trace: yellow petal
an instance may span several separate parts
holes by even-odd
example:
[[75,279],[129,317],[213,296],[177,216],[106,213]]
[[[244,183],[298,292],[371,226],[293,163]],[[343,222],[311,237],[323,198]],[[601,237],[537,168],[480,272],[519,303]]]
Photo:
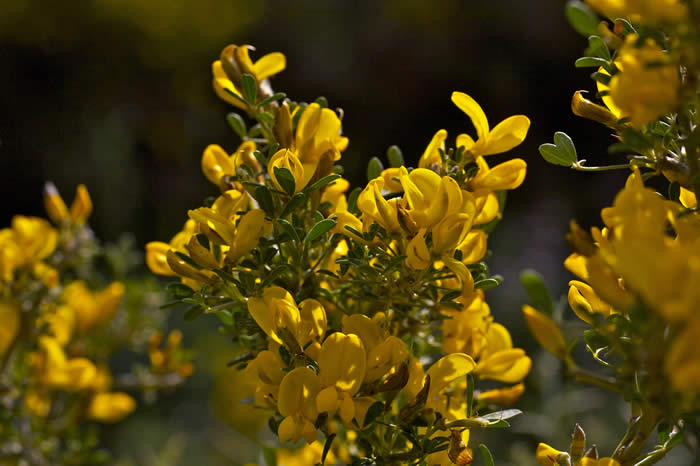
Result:
[[211,144],[204,149],[201,161],[201,167],[204,174],[207,179],[214,184],[218,185],[221,179],[225,175],[235,175],[235,167],[227,153],[219,145]]
[[6,301],[0,301],[0,322],[3,322],[0,326],[0,356],[1,358],[12,344],[18,332],[21,320],[20,309],[18,306],[13,303]]
[[453,92],[451,98],[453,103],[468,116],[469,116],[477,132],[478,138],[479,140],[483,140],[489,133],[489,127],[487,119],[482,109],[479,105],[473,98],[466,94],[461,92]]
[[487,141],[480,155],[486,155],[497,154],[506,152],[522,143],[526,136],[530,125],[530,121],[525,115],[516,115],[507,118],[494,127],[487,137]]
[[265,79],[284,70],[286,67],[286,59],[285,55],[279,52],[274,52],[265,55],[255,62],[254,67],[255,75],[256,79],[260,81]]
[[242,101],[232,96],[230,93],[241,96],[240,92],[235,87],[224,71],[220,60],[213,62],[212,66],[213,82],[212,80],[213,87],[217,96],[226,102],[237,107],[245,110],[247,107]]
[[524,393],[525,386],[522,382],[518,384],[510,387],[488,390],[477,395],[477,398],[480,403],[485,403],[503,405],[510,405],[518,401]]
[[136,402],[132,397],[125,393],[119,392],[113,393],[99,393],[93,396],[88,409],[88,418],[99,422],[108,423],[114,423],[120,421],[134,410],[136,406]]
[[428,396],[428,400],[433,400],[441,390],[458,378],[463,376],[469,373],[475,369],[476,364],[471,357],[463,353],[453,353],[443,357],[432,365],[427,371],[426,376],[430,376],[430,387]]
[[567,464],[565,463],[559,463],[558,460],[561,457],[569,457],[568,453],[565,453],[555,449],[548,445],[543,443],[540,443],[537,448],[536,453],[536,459],[538,463],[542,466],[555,466],[559,464]]
[[77,185],[75,197],[70,208],[70,214],[74,223],[81,224],[85,222],[92,212],[93,206],[89,193],[84,184]]
[[319,392],[316,398],[316,406],[319,413],[328,412],[330,417],[335,413],[339,406],[339,402],[337,389],[333,385],[325,388]]
[[438,149],[444,149],[444,144],[447,137],[447,130],[441,129],[435,133],[431,141],[420,158],[418,164],[419,168],[430,168],[435,164],[441,164],[442,160]]
[[477,176],[470,183],[471,189],[475,191],[483,189],[492,191],[503,190],[511,190],[520,186],[525,179],[527,166],[525,161],[521,159],[512,159],[496,166],[483,173],[480,170]]
[[528,305],[524,305],[522,309],[526,322],[531,332],[540,345],[545,349],[557,357],[562,358],[566,356],[567,350],[566,343],[559,329],[553,321],[547,316]]
[[278,402],[278,411],[284,416],[288,416],[296,414],[302,414],[308,419],[313,420],[317,417],[316,399],[321,387],[319,383],[319,379],[315,372],[307,367],[299,367],[287,373],[280,383]]
[[159,275],[172,276],[176,275],[167,263],[167,254],[170,249],[170,245],[162,242],[155,241],[147,243],[146,248],[146,263],[152,273]]
[[367,352],[370,351],[377,345],[383,341],[379,328],[375,322],[367,316],[360,314],[355,314],[351,315],[343,315],[342,322],[342,331],[346,334],[353,334],[359,336]]
[[466,264],[473,264],[480,261],[486,253],[487,247],[487,238],[486,233],[482,230],[470,230],[461,243],[457,247],[462,253],[462,262]]
[[406,250],[406,265],[412,269],[423,270],[430,266],[432,262],[430,252],[427,247],[426,241],[424,236],[425,232],[424,228],[408,243]]
[[323,343],[318,361],[319,369],[319,376],[324,386],[334,385],[340,390],[345,391],[352,395],[358,391],[364,379],[366,368],[366,352],[361,340],[357,335],[348,335],[337,332],[330,335]]
[[44,202],[45,208],[49,217],[54,223],[58,224],[68,218],[68,210],[55,185],[50,182],[45,183],[44,196]]

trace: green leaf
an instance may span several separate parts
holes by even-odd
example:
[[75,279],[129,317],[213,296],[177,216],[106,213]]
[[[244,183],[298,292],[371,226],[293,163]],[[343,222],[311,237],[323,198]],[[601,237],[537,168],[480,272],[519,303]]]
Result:
[[536,271],[531,269],[527,269],[521,273],[520,279],[522,284],[526,291],[530,300],[534,307],[546,313],[551,317],[553,314],[554,308],[551,296],[545,284],[542,276]]
[[609,62],[611,59],[611,55],[606,43],[598,35],[592,35],[588,37],[589,46],[585,52],[586,56],[593,57],[598,57],[603,59]]
[[280,215],[281,218],[286,218],[287,216],[301,207],[305,206],[308,199],[307,193],[302,192],[294,194],[284,207],[282,212]]
[[201,306],[195,304],[186,309],[183,316],[184,320],[189,322],[194,320],[199,317],[204,313],[205,309]]
[[506,410],[498,411],[487,414],[479,417],[482,419],[490,420],[504,420],[509,419],[522,414],[522,411],[517,409],[508,409]]
[[606,65],[609,63],[605,59],[596,57],[582,57],[577,59],[575,63],[575,68],[594,67],[598,68]]
[[266,167],[268,165],[268,161],[264,154],[260,151],[256,149],[253,153],[253,154],[256,159],[260,164],[262,167]]
[[269,189],[265,186],[260,185],[256,187],[254,194],[256,200],[260,206],[265,212],[268,217],[274,217],[274,207],[272,195]]
[[290,196],[294,195],[296,187],[296,185],[294,177],[290,170],[284,167],[274,167],[274,174],[278,183],[286,193]]
[[191,266],[198,270],[202,268],[199,264],[198,264],[189,256],[188,255],[178,251],[175,251],[175,255]]
[[362,190],[363,189],[359,187],[355,187],[350,193],[347,201],[348,205],[347,210],[354,214],[359,214],[360,212],[357,206],[357,201],[358,197]]
[[248,104],[245,100],[245,99],[241,97],[241,96],[234,92],[230,89],[226,88],[223,90],[233,97],[243,104],[245,106],[249,105]]
[[243,96],[249,105],[255,105],[257,96],[257,81],[252,75],[245,73],[242,77],[242,92]]
[[175,299],[180,299],[189,297],[193,295],[194,291],[188,286],[178,282],[169,283],[166,287],[167,294]]
[[224,310],[218,310],[220,311],[216,311],[216,315],[223,324],[229,327],[233,326],[234,323],[232,314],[230,311]]
[[322,96],[320,96],[314,101],[322,108],[328,108],[328,102],[326,98]]
[[393,145],[388,148],[387,153],[387,157],[391,168],[396,168],[400,167],[404,165],[404,158],[402,152],[398,146]]
[[241,116],[237,113],[231,112],[226,117],[228,123],[237,135],[242,139],[244,139],[247,133],[247,128],[245,122]]
[[599,72],[595,72],[590,75],[592,79],[605,85],[609,85],[611,78],[610,74],[606,74]]
[[380,401],[377,401],[371,405],[367,411],[365,416],[364,423],[362,427],[365,427],[369,425],[378,417],[383,413],[385,408],[384,404]]
[[342,175],[334,174],[326,175],[311,185],[305,188],[304,192],[308,193],[317,190],[334,181],[342,177],[340,176]]
[[259,103],[259,106],[264,106],[276,101],[283,99],[287,96],[284,92],[278,92],[269,97],[266,98]]
[[327,437],[324,446],[321,461],[322,466],[325,465],[326,458],[328,453],[330,450],[333,441],[336,436],[335,432]]
[[472,374],[467,374],[467,382],[466,399],[466,403],[467,417],[471,417],[473,414],[473,410],[474,392],[475,382]]
[[380,176],[384,168],[382,162],[376,157],[372,157],[368,164],[367,170],[367,174],[368,182]]
[[292,240],[298,241],[299,243],[300,239],[296,231],[296,230],[291,223],[284,219],[280,218],[281,219],[277,219],[277,222],[284,231],[290,236]]
[[[263,445],[263,455],[266,465],[267,466],[277,466],[277,459],[276,448],[274,448],[269,446]],[[275,428],[275,434],[277,431]]]
[[496,279],[492,278],[488,278],[474,282],[474,288],[476,289],[480,289],[486,291],[496,287],[501,283]]
[[270,127],[274,126],[275,122],[275,118],[273,114],[269,112],[259,112],[257,115],[257,119],[263,123]]
[[492,455],[490,451],[486,445],[480,443],[479,448],[481,453],[484,461],[484,465],[487,466],[495,466],[494,460]]
[[577,154],[573,142],[569,136],[562,132],[557,132],[554,136],[554,144],[543,144],[539,146],[539,150],[544,159],[550,163],[563,166],[570,167],[578,160]]
[[597,33],[600,20],[592,9],[582,2],[577,0],[567,2],[565,13],[568,20],[571,25],[576,31],[585,36]]
[[335,218],[328,218],[320,221],[313,226],[308,233],[304,239],[304,243],[310,243],[321,236],[329,231],[336,225],[337,221]]

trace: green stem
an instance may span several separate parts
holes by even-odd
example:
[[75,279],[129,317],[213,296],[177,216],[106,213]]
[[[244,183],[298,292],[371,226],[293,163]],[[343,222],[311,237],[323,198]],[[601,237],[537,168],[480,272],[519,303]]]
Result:
[[581,368],[575,365],[573,365],[566,368],[566,375],[572,376],[576,381],[591,384],[612,392],[622,394],[624,390],[618,384],[614,378],[602,376],[593,372]]
[[598,167],[594,167],[581,165],[581,161],[571,164],[571,168],[578,171],[589,172],[612,171],[612,170],[627,169],[629,168],[629,164],[623,164],[613,165]]
[[630,422],[627,432],[613,454],[612,458],[617,460],[621,466],[631,466],[635,464],[639,457],[641,451],[661,419],[661,413],[658,409],[651,405],[647,405],[642,408],[641,415]]

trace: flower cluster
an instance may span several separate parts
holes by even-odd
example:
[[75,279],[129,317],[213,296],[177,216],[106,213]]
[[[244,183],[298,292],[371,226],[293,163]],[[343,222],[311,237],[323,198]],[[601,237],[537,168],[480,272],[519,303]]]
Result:
[[[136,409],[137,402],[130,392],[141,389],[143,376],[152,376],[148,369],[138,377],[134,374],[112,374],[109,357],[120,348],[129,346],[138,350],[138,332],[153,332],[160,323],[157,319],[150,322],[139,314],[146,303],[136,302],[127,309],[123,302],[127,290],[124,281],[114,281],[96,289],[96,260],[102,252],[86,222],[92,210],[92,203],[86,187],[80,185],[69,210],[54,186],[48,183],[44,197],[46,209],[54,225],[40,217],[14,216],[11,227],[0,230],[1,277],[0,284],[0,381],[4,390],[0,416],[9,422],[0,429],[0,443],[3,457],[67,464],[101,464],[109,459],[91,443],[77,439],[71,444],[65,434],[79,428],[85,421],[116,423]],[[93,435],[85,429],[81,436]],[[124,384],[125,378],[137,382]]]
[[[596,450],[584,454],[585,436],[579,426],[575,431],[570,452],[561,452],[541,443],[536,452],[541,465],[604,464],[609,465],[656,464],[684,437],[684,430],[700,407],[700,353],[695,345],[700,334],[700,295],[694,283],[700,278],[700,217],[697,211],[697,195],[700,190],[700,147],[698,143],[698,68],[697,13],[684,2],[588,1],[592,7],[611,17],[623,15],[629,19],[616,18],[611,31],[604,21],[596,29],[602,36],[590,35],[587,56],[576,61],[578,66],[600,67],[593,75],[605,107],[584,98],[579,90],[572,99],[572,109],[577,115],[598,121],[615,130],[617,142],[610,147],[610,153],[628,153],[627,163],[593,168],[578,160],[572,139],[563,133],[555,133],[554,144],[545,144],[539,149],[547,161],[584,171],[627,169],[632,171],[611,205],[600,212],[604,227],[591,227],[590,234],[573,222],[567,238],[573,252],[563,264],[578,278],[569,282],[568,303],[575,314],[591,328],[583,332],[586,348],[605,369],[603,374],[582,369],[573,359],[572,346],[561,333],[563,310],[540,298],[537,308],[526,306],[522,309],[534,336],[543,347],[563,361],[566,375],[625,396],[632,413],[627,432],[611,456],[600,460]],[[571,7],[583,15],[573,24],[582,31],[581,18],[597,22],[593,13],[580,5]],[[662,175],[668,185],[667,196],[657,192],[658,184],[646,183],[651,177]],[[659,441],[652,451],[643,453],[646,442],[656,429]],[[544,285],[530,281],[529,295],[538,301],[536,288]]]
[[[168,286],[175,303],[187,303],[186,319],[212,312],[245,353],[230,363],[241,368],[252,383],[254,405],[271,410],[270,426],[282,442],[304,441],[310,445],[297,454],[315,456],[320,433],[326,438],[323,457],[369,464],[375,461],[410,463],[425,459],[429,465],[468,464],[473,454],[467,446],[470,428],[502,427],[517,409],[485,415],[494,406],[514,403],[524,391],[523,381],[532,362],[522,349],[514,348],[508,329],[494,321],[483,291],[499,284],[500,276],[491,276],[485,262],[488,235],[502,215],[506,191],[517,188],[524,180],[527,164],[519,158],[489,165],[485,157],[506,152],[523,142],[530,123],[524,115],[511,116],[491,129],[482,108],[469,95],[455,91],[451,99],[471,120],[478,136],[458,135],[455,148],[446,148],[447,131],[438,130],[413,169],[406,165],[396,145],[388,149],[389,169],[376,157],[369,164],[367,186],[351,190],[339,163],[349,142],[342,132],[342,111],[331,110],[323,97],[310,104],[295,102],[272,90],[268,78],[286,66],[283,54],[271,53],[252,63],[249,46],[227,46],[213,66],[215,92],[223,99],[243,111],[254,126],[234,112],[227,119],[243,143],[231,154],[216,144],[203,151],[201,162],[203,175],[219,189],[219,197],[188,213],[189,220],[169,242],[150,242],[146,247],[146,261],[153,273],[179,277],[182,281]],[[480,391],[474,384],[480,378],[511,384],[505,388]]]

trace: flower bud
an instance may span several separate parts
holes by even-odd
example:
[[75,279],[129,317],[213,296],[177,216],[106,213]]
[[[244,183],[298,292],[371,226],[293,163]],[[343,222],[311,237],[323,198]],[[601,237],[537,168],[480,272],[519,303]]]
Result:
[[303,183],[304,177],[304,168],[301,162],[294,152],[288,149],[281,149],[273,155],[268,164],[268,173],[273,183],[278,190],[285,191],[279,183],[275,174],[275,168],[285,168],[290,171],[295,181],[295,192],[301,191],[304,187]]
[[617,123],[618,119],[610,110],[587,99],[583,98],[583,91],[578,90],[573,94],[571,102],[571,109],[574,114],[581,117],[601,123],[613,129],[618,129],[619,125]]
[[522,309],[526,322],[531,332],[539,344],[550,353],[560,358],[564,358],[567,353],[567,348],[566,343],[559,329],[553,321],[547,316],[528,305],[524,305]]
[[68,210],[55,185],[51,182],[46,182],[44,189],[44,204],[48,215],[55,223],[59,224],[68,218]]
[[579,460],[582,456],[585,448],[586,440],[586,436],[584,431],[577,422],[575,426],[574,431],[572,435],[572,441],[570,447],[570,452],[572,457],[572,461],[575,462]]
[[81,184],[77,187],[74,200],[70,208],[70,214],[72,219],[75,224],[83,224],[91,214],[93,206],[89,193],[85,185]]
[[278,107],[276,120],[273,128],[273,132],[281,148],[291,148],[293,142],[292,121],[292,117],[289,108],[289,104],[285,101]]
[[235,58],[237,46],[232,44],[225,47],[222,51],[220,57],[221,65],[226,75],[236,88],[240,89],[242,74],[241,69]]

